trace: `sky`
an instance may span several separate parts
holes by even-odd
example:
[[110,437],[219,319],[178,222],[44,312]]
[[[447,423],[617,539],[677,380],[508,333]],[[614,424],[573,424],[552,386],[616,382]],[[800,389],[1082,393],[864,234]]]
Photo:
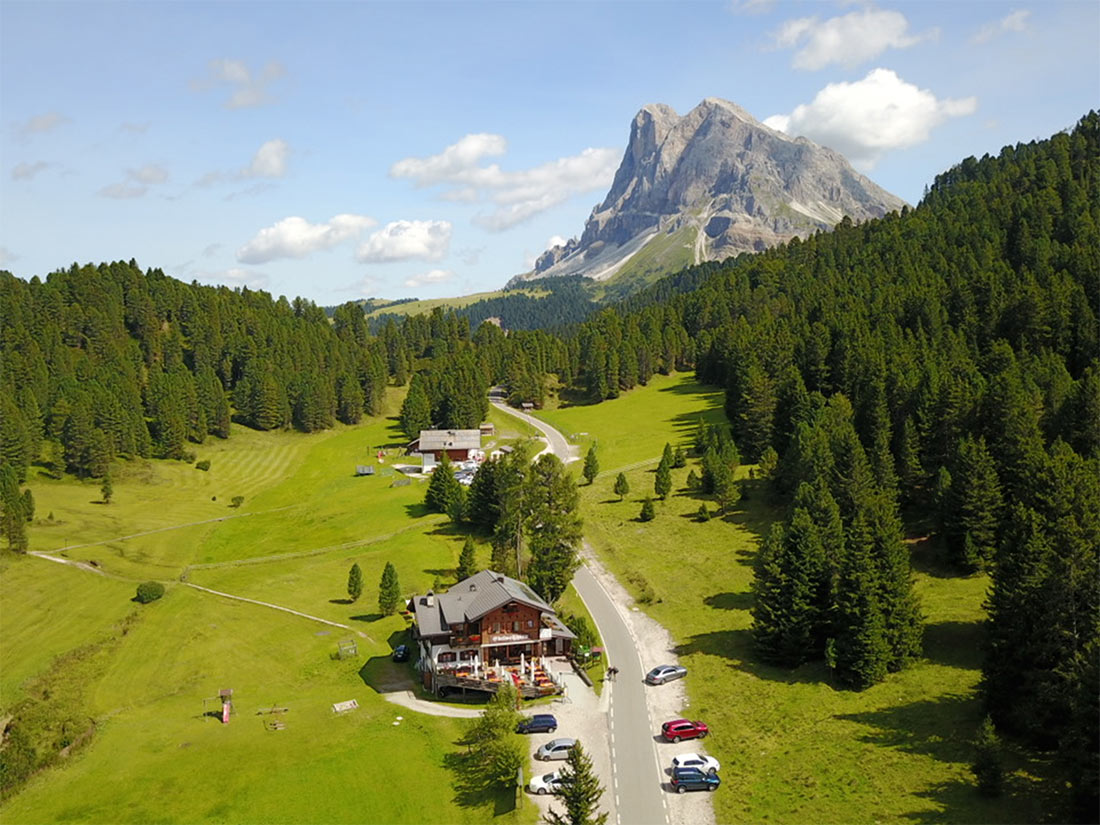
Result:
[[432,298],[498,289],[549,246],[580,234],[591,209],[603,200],[622,157],[633,116],[647,103],[666,103],[683,115],[708,96],[733,101],[770,126],[836,149],[885,189],[915,204],[934,177],[969,155],[996,154],[1004,145],[1046,138],[1100,105],[1100,2],[784,2],[761,0],[710,2],[109,2],[0,2],[0,267],[28,280],[71,265],[133,259],[185,281],[242,286],[331,305],[367,297]]

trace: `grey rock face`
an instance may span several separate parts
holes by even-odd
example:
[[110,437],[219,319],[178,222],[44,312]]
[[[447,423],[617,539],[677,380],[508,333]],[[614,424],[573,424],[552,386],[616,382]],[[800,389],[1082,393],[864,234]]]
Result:
[[562,274],[582,274],[600,278],[614,274],[647,238],[689,227],[695,239],[694,262],[724,258],[742,251],[757,251],[795,237],[833,228],[845,215],[858,222],[900,209],[905,203],[854,170],[840,154],[803,138],[793,138],[764,126],[734,103],[710,97],[682,117],[665,104],[648,104],[635,116],[624,157],[605,200],[593,210],[580,237],[544,253],[527,279]]

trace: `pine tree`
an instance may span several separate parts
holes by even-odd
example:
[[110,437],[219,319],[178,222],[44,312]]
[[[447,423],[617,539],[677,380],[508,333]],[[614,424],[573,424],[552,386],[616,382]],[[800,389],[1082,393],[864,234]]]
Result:
[[823,619],[819,612],[818,597],[825,568],[825,552],[816,526],[807,510],[796,508],[786,529],[776,523],[760,551],[753,588],[756,599],[753,611],[753,636],[758,651],[765,660],[792,667],[821,654],[817,644]]
[[705,522],[710,521],[711,515],[706,503],[701,503],[696,515],[696,520],[700,522]]
[[983,439],[964,437],[958,444],[951,477],[952,481],[948,498],[945,529],[947,545],[952,561],[964,571],[973,572],[984,568],[992,562],[996,551],[998,530],[1002,516],[1003,500],[995,465]]
[[419,437],[421,431],[430,428],[432,424],[431,407],[422,382],[416,377],[412,382],[408,393],[403,403],[399,417],[402,429],[408,438],[415,439]]
[[654,482],[654,492],[660,499],[664,500],[671,491],[672,485],[670,463],[666,461],[666,458],[662,457],[656,471]]
[[526,572],[527,580],[533,589],[549,603],[556,601],[566,589],[579,565],[576,549],[582,538],[581,522],[578,512],[579,495],[560,460],[550,452],[541,456],[531,468],[525,498],[525,510],[526,532],[531,559]]
[[827,644],[826,659],[838,679],[844,684],[857,690],[866,688],[882,680],[887,673],[890,656],[876,582],[875,569],[871,554],[871,538],[869,529],[861,515],[849,529],[848,546],[840,564],[837,578],[833,624],[833,636]]
[[996,797],[1001,795],[1003,788],[1004,774],[1002,749],[991,718],[987,715],[982,721],[974,744],[975,754],[971,769],[976,779],[979,791],[985,796]]
[[25,552],[27,548],[26,521],[23,498],[20,493],[17,470],[5,461],[0,463],[0,531],[7,539],[9,549],[18,552]]
[[457,501],[462,499],[464,492],[459,482],[455,479],[453,466],[447,454],[443,453],[439,462],[433,471],[432,476],[425,494],[424,502],[431,512],[436,512],[450,514]]
[[687,460],[686,453],[682,447],[678,446],[673,452],[672,465],[673,468],[682,468],[686,466]]
[[585,458],[582,474],[588,484],[592,484],[599,473],[599,464],[596,452],[596,445],[594,442],[590,447]]
[[599,810],[599,803],[604,791],[594,770],[592,761],[578,741],[570,751],[563,769],[561,787],[557,797],[565,809],[564,816],[551,808],[544,817],[544,822],[548,825],[605,825],[608,814]]
[[481,463],[466,494],[466,521],[485,532],[490,532],[495,528],[500,510],[497,487],[498,460],[489,460]]
[[467,536],[460,554],[458,566],[456,570],[456,577],[459,582],[477,573],[476,550],[472,537]]
[[356,602],[361,595],[363,587],[362,571],[358,563],[354,563],[350,569],[347,582],[347,594],[352,602]]
[[113,486],[110,474],[108,473],[103,476],[103,480],[100,488],[102,501],[107,505],[111,502],[113,495]]
[[502,458],[497,469],[496,485],[498,516],[492,539],[493,547],[492,564],[495,571],[516,577],[521,574],[526,535],[528,507],[526,499],[529,490],[528,479],[530,470],[529,448],[522,443],[514,451]]
[[380,611],[386,616],[392,615],[396,611],[401,599],[400,587],[396,571],[391,562],[387,562],[380,581],[378,603]]
[[613,489],[614,493],[620,496],[620,500],[621,502],[630,491],[630,485],[624,473],[620,472],[617,476]]
[[653,502],[651,498],[647,496],[643,501],[638,519],[643,522],[652,521],[655,517],[656,514]]

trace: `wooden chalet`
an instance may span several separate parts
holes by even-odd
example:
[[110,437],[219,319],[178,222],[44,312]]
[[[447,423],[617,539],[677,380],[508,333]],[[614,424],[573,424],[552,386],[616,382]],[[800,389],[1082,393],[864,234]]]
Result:
[[464,461],[470,459],[472,452],[481,452],[481,429],[463,429],[461,430],[421,430],[419,438],[410,442],[407,449],[409,453],[419,453],[425,456],[432,455],[435,461],[440,461],[444,452],[453,461]]
[[447,593],[415,595],[408,606],[414,617],[414,637],[420,648],[420,666],[426,688],[438,693],[455,688],[495,692],[504,681],[513,681],[525,698],[562,692],[560,684],[546,666],[546,657],[569,654],[575,635],[559,621],[554,610],[524,583],[488,570],[484,570],[454,585]]

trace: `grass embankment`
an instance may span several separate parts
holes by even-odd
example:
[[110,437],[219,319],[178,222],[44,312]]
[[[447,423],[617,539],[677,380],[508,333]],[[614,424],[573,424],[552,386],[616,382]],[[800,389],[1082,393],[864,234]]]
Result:
[[[673,633],[682,663],[688,667],[689,716],[707,721],[713,733],[706,746],[723,764],[723,786],[713,799],[718,822],[867,823],[882,821],[953,822],[1035,822],[1044,820],[1043,800],[1035,792],[1035,775],[1049,769],[1012,756],[1010,767],[1017,769],[1003,798],[990,801],[977,793],[968,769],[973,735],[981,715],[976,693],[980,673],[981,604],[989,583],[984,577],[958,578],[937,567],[924,547],[914,554],[915,583],[926,617],[925,660],[862,693],[835,688],[822,664],[810,664],[793,671],[760,665],[753,655],[751,641],[752,567],[759,541],[777,515],[751,481],[745,485],[747,496],[732,515],[700,523],[694,519],[702,499],[684,492],[686,475],[698,462],[673,472],[674,492],[666,502],[656,502],[657,518],[649,523],[637,521],[642,499],[653,492],[654,471],[665,441],[689,448],[699,415],[720,422],[722,395],[683,376],[655,378],[650,384],[601,405],[568,407],[538,414],[567,434],[574,433],[582,447],[597,439],[602,472],[593,485],[580,487],[586,534],[602,559],[637,597],[653,596],[643,608]],[[632,491],[622,503],[611,490],[619,469],[625,470]]]
[[[211,460],[209,473],[179,462],[122,462],[110,505],[99,504],[98,484],[32,478],[40,518],[30,529],[31,548],[97,562],[104,576],[31,557],[6,557],[0,570],[1,713],[61,714],[79,735],[94,720],[93,736],[62,765],[41,772],[3,806],[3,822],[438,822],[533,821],[537,814],[526,800],[513,812],[512,794],[479,799],[457,798],[448,755],[457,750],[462,721],[404,711],[382,698],[389,680],[414,674],[389,662],[392,646],[407,637],[405,619],[377,615],[377,587],[385,561],[394,561],[404,593],[422,591],[455,568],[463,539],[442,517],[423,513],[423,483],[397,486],[375,457],[378,446],[404,444],[392,419],[382,418],[313,435],[252,432],[237,426],[231,439],[198,446],[198,458]],[[178,581],[184,570],[190,582],[285,606],[350,626],[350,631],[197,591]],[[228,726],[203,715],[203,701],[223,688],[233,688],[236,714]],[[130,601],[137,583],[151,577],[167,583],[164,599],[142,607]],[[354,561],[364,570],[364,593],[356,604],[346,601],[347,573]],[[266,730],[260,709],[286,706],[283,730]],[[355,638],[360,656],[337,661],[337,640]],[[338,717],[330,706],[356,699],[360,710]],[[355,478],[355,465],[370,463],[380,470],[374,477]],[[506,418],[497,440],[525,435]],[[246,496],[239,510],[228,506],[234,494]],[[401,394],[393,393],[389,413],[395,412]],[[39,724],[39,735],[53,735],[54,728]]]

